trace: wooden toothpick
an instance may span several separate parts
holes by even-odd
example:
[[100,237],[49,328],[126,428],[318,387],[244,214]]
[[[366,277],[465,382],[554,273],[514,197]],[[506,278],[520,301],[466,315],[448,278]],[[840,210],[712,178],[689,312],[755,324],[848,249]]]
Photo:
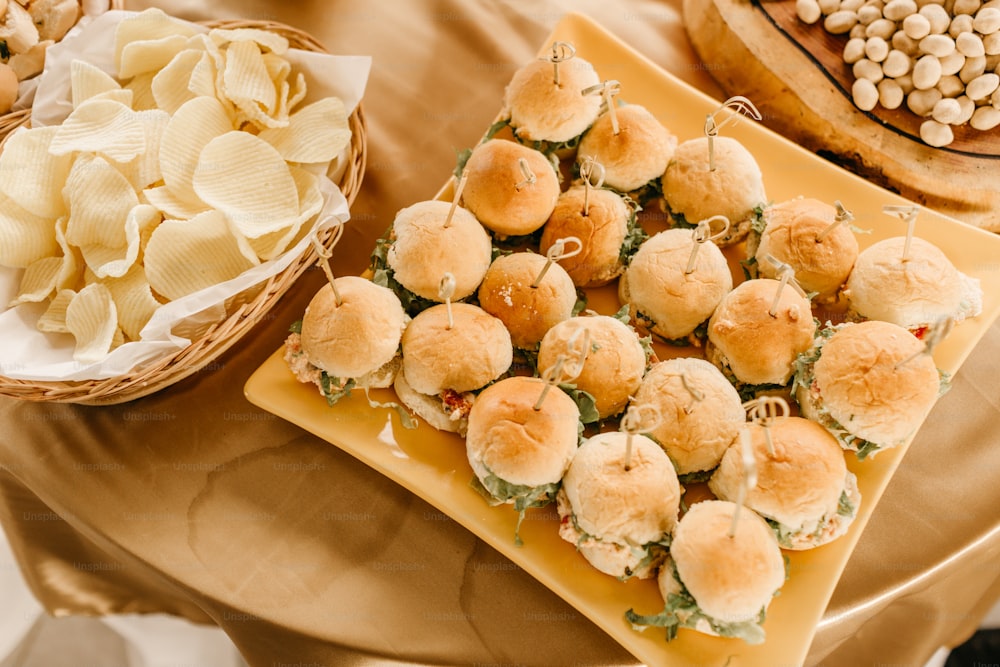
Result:
[[897,362],[894,366],[894,370],[898,370],[901,367],[924,355],[931,356],[938,344],[944,340],[951,331],[954,325],[954,318],[946,316],[938,319],[929,326],[925,332],[922,339],[924,345],[922,349]]
[[[552,387],[575,379],[582,371],[590,350],[590,330],[584,327],[575,330],[566,341],[566,351],[556,357],[555,363],[540,375],[545,384],[541,394],[533,407],[536,412],[540,410],[545,398]],[[572,362],[571,366],[566,364]]]
[[[696,264],[697,256],[702,244],[708,241],[713,241],[726,235],[730,228],[730,221],[725,215],[717,215],[703,220],[698,223],[693,233],[693,240],[694,242],[685,272],[686,275],[693,273]],[[719,232],[713,235],[711,232],[711,223],[720,220],[724,223],[724,228]]]
[[553,63],[553,85],[560,86],[559,64],[575,57],[576,51],[575,47],[571,43],[560,41],[556,41],[552,43],[551,52],[551,56],[541,59]]
[[[642,431],[650,431],[655,430],[662,420],[658,411],[652,405],[644,404],[633,404],[628,407],[620,422],[620,430],[626,434],[626,449],[624,459],[624,469],[628,472],[631,468],[631,460],[634,436]],[[644,417],[642,413],[647,413],[649,417]]]
[[748,428],[744,426],[740,432],[739,440],[744,474],[740,485],[728,536],[731,540],[735,535],[741,512],[749,490],[755,487],[757,482],[757,474],[756,463],[753,451],[752,439]]
[[468,173],[464,168],[456,186],[449,211],[447,215],[443,226],[446,228],[450,227],[453,216],[458,206],[465,186],[468,179]]
[[452,310],[451,299],[456,288],[456,281],[454,275],[447,271],[443,276],[439,285],[438,296],[446,305],[448,321],[448,330],[452,329],[454,325]]
[[[583,245],[581,240],[573,236],[557,239],[546,253],[546,261],[535,280],[530,285],[531,288],[537,288],[553,263],[578,255],[582,250]],[[576,249],[567,250],[566,247],[569,244],[574,244]]]
[[775,296],[769,309],[768,313],[772,318],[777,317],[777,311],[784,289],[786,285],[790,286],[801,296],[805,297],[806,293],[804,291],[795,279],[794,270],[789,264],[782,262],[770,254],[766,254],[765,259],[776,268],[779,278],[779,284]]
[[606,106],[612,126],[613,135],[617,136],[620,132],[620,127],[617,116],[615,97],[621,93],[621,85],[619,81],[615,80],[607,80],[598,84],[589,87],[582,90],[581,94],[585,95],[600,94],[604,105]]
[[836,210],[835,220],[831,223],[818,234],[816,239],[816,243],[820,243],[832,232],[841,225],[848,226],[854,219],[853,213],[845,208],[841,202],[838,200],[834,202]]
[[882,208],[884,213],[894,215],[907,223],[907,229],[904,244],[904,249],[901,261],[905,262],[909,260],[909,254],[911,243],[914,233],[916,220],[919,210],[917,205],[887,205]]
[[[585,217],[589,215],[589,200],[591,188],[601,188],[604,184],[606,173],[605,167],[599,162],[591,156],[587,156],[581,163],[579,173],[584,185],[584,204],[582,213]],[[596,183],[594,178],[596,174]]]
[[535,174],[531,169],[526,159],[522,157],[523,158],[518,158],[518,165],[525,180],[515,183],[515,189],[518,191],[535,183],[537,179]]
[[[708,145],[709,170],[714,172],[716,168],[714,156],[714,140],[718,135],[721,128],[727,124],[734,123],[740,118],[741,113],[758,121],[762,120],[762,115],[748,98],[741,96],[735,96],[728,99],[717,109],[712,113],[707,115],[704,130]],[[719,123],[716,119],[716,115],[727,109],[731,109],[734,113],[726,117]]]
[[692,399],[692,404],[684,408],[683,410],[685,414],[691,414],[693,410],[693,405],[703,400],[705,394],[690,384],[689,378],[685,372],[681,372],[679,377],[684,388],[690,395]]
[[774,420],[779,417],[785,418],[790,415],[790,408],[788,402],[780,396],[761,396],[744,404],[745,409],[749,407],[748,414],[750,421],[763,427],[766,446],[769,456],[774,457],[775,451],[770,429]]
[[343,301],[336,284],[336,281],[330,266],[329,260],[332,256],[332,250],[326,248],[315,236],[311,239],[314,247],[318,255],[318,259],[317,263],[322,267],[334,294],[335,304],[338,307],[342,305]]

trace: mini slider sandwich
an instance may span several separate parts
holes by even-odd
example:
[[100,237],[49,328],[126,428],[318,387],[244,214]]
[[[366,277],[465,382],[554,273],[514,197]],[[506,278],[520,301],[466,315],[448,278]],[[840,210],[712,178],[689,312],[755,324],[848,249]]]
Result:
[[819,332],[811,349],[799,357],[793,385],[793,393],[803,415],[818,422],[830,431],[845,449],[857,452],[858,459],[863,459],[884,449],[903,445],[930,411],[937,399],[949,387],[947,377],[939,371],[924,342],[899,325],[875,320],[829,326]]
[[401,338],[409,320],[394,292],[361,277],[345,276],[336,279],[337,293],[328,282],[316,292],[306,309],[300,324],[285,340],[284,359],[298,380],[305,383],[314,383],[331,406],[349,393],[352,388],[382,388],[391,386],[401,365],[400,348]]

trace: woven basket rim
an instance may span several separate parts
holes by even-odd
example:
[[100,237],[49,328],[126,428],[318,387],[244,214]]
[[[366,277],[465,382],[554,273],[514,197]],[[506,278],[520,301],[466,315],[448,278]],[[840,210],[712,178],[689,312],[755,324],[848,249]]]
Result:
[[[163,358],[124,374],[104,379],[72,381],[48,381],[17,379],[0,376],[0,396],[35,402],[59,402],[89,405],[109,405],[127,402],[154,393],[199,371],[240,340],[273,306],[305,271],[320,258],[315,247],[311,243],[306,251],[285,270],[262,282],[256,294],[187,346]],[[346,166],[338,184],[349,206],[353,204],[361,187],[367,163],[367,127],[362,104],[360,101],[348,120],[352,132]],[[278,22],[235,19],[200,21],[204,26],[225,28],[256,27],[279,33],[288,38],[292,47],[324,53],[329,53],[320,42],[304,31]],[[335,225],[319,232],[319,241],[328,250],[334,248],[343,226]],[[29,109],[14,127],[31,123]],[[6,137],[3,132],[14,128],[4,128],[0,118],[0,151]]]

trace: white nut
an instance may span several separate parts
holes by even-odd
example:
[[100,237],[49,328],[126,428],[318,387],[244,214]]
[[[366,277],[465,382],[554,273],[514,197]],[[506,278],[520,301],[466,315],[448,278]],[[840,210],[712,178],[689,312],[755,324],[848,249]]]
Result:
[[903,32],[912,39],[917,41],[929,35],[931,31],[931,24],[929,18],[923,13],[916,13],[906,17],[902,23]]
[[893,35],[890,41],[892,47],[912,57],[919,55],[919,50],[918,41],[911,38],[904,32],[900,30]]
[[1000,87],[1000,75],[993,73],[986,73],[977,77],[969,82],[966,89],[966,94],[974,101],[984,100]]
[[817,0],[823,14],[826,15],[832,14],[840,9],[840,0]]
[[857,24],[858,18],[856,13],[848,10],[838,10],[826,16],[824,23],[824,27],[826,31],[832,34],[847,34],[853,26]]
[[970,126],[975,129],[985,131],[990,130],[1000,125],[1000,110],[991,106],[984,106],[977,108],[969,121]]
[[923,122],[920,126],[920,135],[922,140],[927,144],[934,147],[942,147],[952,143],[954,139],[954,135],[950,126],[931,119]]
[[925,90],[930,89],[936,86],[942,75],[940,59],[932,55],[926,55],[919,58],[914,65],[912,73],[914,87],[919,90]]
[[954,0],[954,3],[952,7],[952,13],[955,15],[960,15],[964,14],[971,15],[976,13],[980,8],[981,4],[981,0]]
[[894,79],[886,78],[879,82],[876,87],[877,87],[879,99],[879,104],[886,109],[897,109],[902,103],[905,96],[902,87]]
[[852,95],[855,105],[860,109],[866,111],[871,111],[875,107],[879,100],[879,94],[875,84],[871,81],[867,79],[856,79],[852,85]]
[[797,15],[800,20],[807,24],[814,24],[823,16],[819,4],[814,0],[797,0],[795,5]]
[[957,75],[942,76],[936,87],[942,94],[946,98],[955,98],[965,92],[965,85]]
[[876,6],[872,5],[865,5],[857,10],[859,24],[865,26],[869,25],[876,20],[882,18],[882,10]]
[[996,90],[990,97],[990,104],[995,108],[1000,109],[1000,89]]
[[976,104],[964,94],[955,99],[960,104],[961,112],[955,123],[956,125],[960,125],[968,123],[976,109]]
[[865,57],[865,52],[866,40],[859,38],[853,38],[848,40],[844,47],[843,58],[846,64],[853,65]]
[[882,64],[883,71],[886,76],[894,78],[907,74],[912,69],[913,60],[905,53],[897,49],[891,49]]
[[904,19],[908,16],[916,13],[918,9],[917,4],[915,0],[891,0],[883,7],[883,16],[888,19],[894,21],[900,21]]
[[930,26],[930,34],[942,34],[946,32],[951,22],[951,17],[943,6],[936,4],[929,4],[920,8],[919,14],[924,16],[929,22]]
[[963,66],[958,74],[962,81],[967,83],[981,74],[985,73],[987,60],[985,56],[967,57]]
[[949,36],[945,34],[931,34],[919,41],[919,46],[922,52],[939,58],[943,58],[955,52],[956,48],[955,41]]
[[974,29],[981,34],[985,35],[994,33],[1000,30],[1000,8],[994,7],[983,7],[975,16],[973,23]]
[[956,47],[958,52],[968,58],[973,58],[980,57],[985,55],[985,48],[981,37],[973,32],[962,32],[956,38]]
[[871,37],[880,37],[885,40],[889,40],[897,30],[896,23],[888,19],[880,18],[867,25],[865,29],[866,36]]
[[1000,30],[983,36],[984,49],[987,56],[994,55],[1000,55]]
[[870,37],[865,43],[865,54],[868,59],[874,62],[882,63],[888,55],[890,49],[888,43],[882,37]]
[[839,9],[844,10],[853,11],[857,13],[860,8],[865,5],[865,0],[842,0]]
[[942,76],[954,75],[960,72],[965,63],[966,57],[956,51],[949,55],[940,59],[942,70]]
[[950,36],[955,39],[961,34],[974,32],[973,23],[973,17],[966,14],[962,14],[953,17],[949,26],[947,33]]
[[931,112],[931,117],[938,122],[946,124],[952,124],[957,120],[961,113],[961,108],[957,100],[950,98],[944,98],[936,103]]
[[941,93],[935,88],[924,90],[914,90],[909,93],[906,98],[907,107],[915,114],[922,117],[927,116],[931,113],[936,103],[943,98]]
[[850,39],[858,39],[867,40],[867,35],[866,26],[859,22],[860,23],[855,24],[847,34]]
[[855,79],[865,79],[877,84],[884,76],[882,68],[880,64],[864,58],[853,64],[852,71]]

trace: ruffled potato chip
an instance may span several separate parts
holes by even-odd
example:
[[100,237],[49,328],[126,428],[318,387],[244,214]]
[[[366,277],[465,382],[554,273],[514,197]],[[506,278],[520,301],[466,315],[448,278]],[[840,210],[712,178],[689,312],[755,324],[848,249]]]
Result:
[[233,42],[252,42],[265,50],[278,55],[282,55],[288,51],[289,43],[286,38],[274,32],[255,28],[236,28],[230,29],[216,28],[209,31],[209,37],[217,44],[221,45]]
[[66,327],[76,340],[76,345],[73,355],[74,360],[82,364],[89,364],[98,362],[105,358],[120,338],[117,310],[109,289],[101,283],[92,283],[80,290],[72,299],[66,307],[65,319]]
[[351,135],[345,106],[340,99],[331,97],[321,99],[298,110],[289,117],[288,127],[262,130],[258,136],[276,148],[286,161],[301,163],[326,163],[336,158],[350,142]]
[[159,154],[160,170],[165,184],[179,202],[185,202],[195,208],[202,202],[194,191],[193,178],[202,151],[212,140],[234,130],[232,122],[221,102],[213,97],[201,96],[190,100],[177,109],[168,122],[162,136]]
[[131,79],[124,85],[124,89],[132,91],[133,95],[133,100],[131,106],[135,111],[147,110],[156,108],[156,102],[152,92],[152,80],[156,72],[148,72],[136,76]]
[[188,90],[195,96],[204,96],[217,97],[217,91],[216,82],[219,75],[214,59],[210,53],[206,52],[202,52],[199,61],[195,64],[190,73],[190,77],[188,83]]
[[253,42],[235,42],[226,49],[226,61],[223,79],[223,93],[242,111],[246,112],[251,107],[255,113],[261,111],[266,114],[274,111],[277,105],[277,96],[275,86],[270,77],[258,46]]
[[19,285],[19,291],[17,297],[9,303],[7,307],[12,307],[27,303],[40,303],[52,296],[63,261],[62,257],[49,256],[36,261],[27,267],[22,276]]
[[272,146],[249,132],[233,131],[211,140],[202,151],[193,179],[194,190],[202,201],[223,212],[244,237],[252,239],[295,225],[300,213],[297,187],[287,164]]
[[62,190],[73,163],[73,156],[60,156],[49,153],[49,146],[58,131],[58,127],[20,128],[8,136],[3,149],[0,153],[0,190],[19,206],[37,216],[55,219],[66,214],[66,208],[62,195]]
[[171,35],[159,39],[133,42],[125,45],[121,55],[118,76],[120,80],[126,80],[143,73],[158,71],[164,67],[180,52],[187,46],[187,38],[180,35]]
[[180,199],[172,189],[167,186],[160,186],[144,190],[142,194],[146,201],[164,213],[164,217],[171,219],[187,220],[212,209],[208,205],[195,198],[190,201]]
[[192,49],[185,49],[172,58],[169,63],[156,73],[152,82],[152,91],[158,108],[172,114],[183,104],[197,95],[190,88],[190,83],[193,70],[206,55],[204,51]]
[[124,223],[125,245],[115,247],[100,245],[81,246],[87,265],[99,279],[110,277],[114,278],[124,276],[138,260],[144,232],[156,226],[162,220],[160,211],[151,205],[139,204],[130,211]]
[[169,300],[174,300],[235,277],[255,264],[245,256],[230,229],[225,216],[219,211],[211,210],[187,221],[165,220],[155,229],[145,249],[144,266],[149,283],[154,292]]
[[39,331],[47,333],[60,333],[69,334],[70,331],[66,323],[66,317],[67,309],[70,303],[77,294],[76,290],[66,289],[58,292],[49,304],[45,312],[41,315],[36,324],[36,327]]
[[59,125],[48,149],[53,155],[66,155],[73,152],[89,152],[98,153],[117,162],[127,163],[146,150],[146,135],[139,115],[128,106],[112,100],[102,99],[92,99],[82,103]]
[[136,191],[140,191],[162,180],[162,176],[159,155],[163,135],[171,116],[167,112],[157,109],[150,109],[142,111],[135,112],[135,117],[139,120],[145,136],[146,150],[130,162],[114,164],[118,169],[128,180]]
[[119,326],[126,338],[132,340],[140,340],[141,332],[161,304],[155,297],[146,278],[144,267],[140,264],[134,264],[125,275],[119,278],[108,278],[103,281],[110,291],[118,312]]
[[[126,79],[141,73],[159,69],[167,63],[173,54],[183,49],[190,37],[200,32],[191,24],[172,17],[157,8],[150,8],[141,12],[125,17],[115,29],[114,61],[119,71],[119,79]],[[178,44],[168,58],[164,46],[171,43]]]
[[71,97],[72,104],[75,108],[85,101],[99,94],[122,89],[121,85],[111,76],[99,68],[85,61],[74,59],[70,65]]
[[0,191],[0,265],[16,268],[25,268],[42,258],[56,254],[59,248],[56,238],[54,222],[51,218],[38,216],[24,209],[5,194]]

